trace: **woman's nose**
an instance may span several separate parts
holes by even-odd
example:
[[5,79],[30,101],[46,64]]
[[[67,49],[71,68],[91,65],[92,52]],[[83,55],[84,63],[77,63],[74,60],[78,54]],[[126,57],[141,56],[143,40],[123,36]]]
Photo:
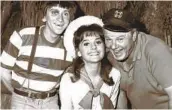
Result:
[[91,44],[91,49],[96,49],[96,44],[92,43],[94,44]]

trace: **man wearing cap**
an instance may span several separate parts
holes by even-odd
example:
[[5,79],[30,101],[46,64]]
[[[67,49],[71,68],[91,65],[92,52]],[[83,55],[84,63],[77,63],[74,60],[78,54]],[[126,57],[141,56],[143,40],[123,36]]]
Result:
[[[63,32],[67,27],[70,21],[75,18],[76,6],[75,2],[69,1],[44,1],[44,13],[43,22],[45,22],[45,25],[38,27],[30,27],[24,28],[19,31],[15,30],[11,36],[10,39],[1,56],[1,66],[0,68],[1,72],[2,80],[10,91],[12,92],[12,101],[11,108],[14,109],[59,109],[58,103],[57,90],[58,86],[59,88],[59,83],[61,75],[66,67],[72,62],[72,59],[66,52],[63,45]],[[35,46],[35,51],[33,51]],[[31,54],[34,52],[35,54]]]
[[113,64],[113,66],[120,70],[122,78],[120,84],[121,91],[119,97],[119,102],[123,100],[125,103],[125,95],[129,99],[132,109],[165,109],[172,108],[172,79],[171,81],[172,75],[172,53],[167,45],[161,40],[153,36],[138,31],[134,23],[134,18],[131,12],[126,10],[112,9],[104,14],[103,18],[105,33],[105,40],[108,53],[108,57],[109,61]]

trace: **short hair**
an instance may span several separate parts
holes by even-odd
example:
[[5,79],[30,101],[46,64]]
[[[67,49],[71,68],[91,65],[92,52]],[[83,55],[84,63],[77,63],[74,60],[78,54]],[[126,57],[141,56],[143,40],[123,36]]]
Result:
[[75,14],[77,9],[77,5],[76,2],[72,1],[45,1],[44,4],[44,8],[43,6],[44,10],[43,12],[45,16],[46,13],[48,8],[59,5],[59,7],[66,8],[69,10],[70,17],[70,21],[71,20],[75,19]]

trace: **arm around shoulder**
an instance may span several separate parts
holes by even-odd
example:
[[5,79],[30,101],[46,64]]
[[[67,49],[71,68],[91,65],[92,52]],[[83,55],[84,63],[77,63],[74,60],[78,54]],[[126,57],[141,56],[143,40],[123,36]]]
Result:
[[120,71],[115,68],[112,68],[111,75],[113,79],[116,84],[115,83],[115,87],[114,94],[115,92],[114,96],[115,100],[114,102],[116,103],[116,108],[119,109],[127,109],[128,107],[128,102],[125,91],[121,90],[119,86],[120,86],[120,82],[121,76]]
[[114,81],[114,85],[113,86],[111,99],[113,103],[113,104],[116,108],[117,103],[116,105],[117,102],[119,90],[120,78],[121,78],[119,70],[115,69],[117,68],[112,68],[111,72],[110,72],[109,76],[112,77],[113,81]]
[[113,67],[112,68],[112,69],[109,75],[110,78],[111,76],[114,82],[115,83],[120,82],[121,76],[120,71],[117,69]]

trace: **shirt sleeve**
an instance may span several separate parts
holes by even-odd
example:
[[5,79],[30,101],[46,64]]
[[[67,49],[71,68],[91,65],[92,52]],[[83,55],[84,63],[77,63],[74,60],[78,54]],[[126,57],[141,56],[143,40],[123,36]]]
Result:
[[61,109],[70,109],[68,110],[73,109],[72,105],[71,94],[71,88],[72,90],[71,86],[71,82],[72,84],[70,77],[70,73],[65,73],[62,77],[60,84],[59,94],[60,94],[61,105]]
[[149,70],[158,82],[163,88],[166,88],[172,86],[172,82],[171,77],[172,79],[172,51],[170,49],[165,43],[161,42],[157,42],[149,44],[148,45],[149,48],[146,48],[146,54],[147,60],[149,64]]
[[119,88],[120,80],[121,76],[119,70],[115,69],[117,68],[112,68],[112,70],[110,74],[110,77],[111,75],[114,82],[113,89],[112,87],[111,97],[110,95],[111,99],[112,103],[113,103],[114,107],[116,107],[118,92],[119,92]]
[[19,53],[20,48],[22,44],[22,40],[20,34],[16,31],[14,31],[12,35],[11,35],[9,40],[4,50],[1,55],[1,67],[11,70],[12,70],[13,67],[16,61],[16,59]]

